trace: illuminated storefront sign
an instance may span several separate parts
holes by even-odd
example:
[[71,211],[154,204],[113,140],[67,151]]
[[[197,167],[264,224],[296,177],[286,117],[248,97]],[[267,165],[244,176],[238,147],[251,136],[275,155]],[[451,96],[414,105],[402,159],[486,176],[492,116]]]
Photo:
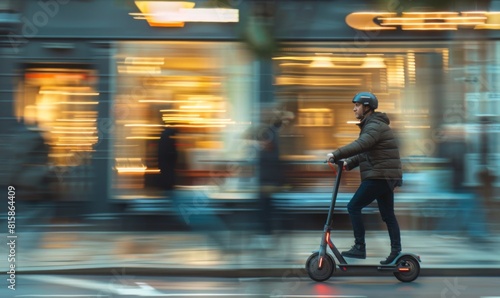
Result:
[[195,4],[196,3],[184,1],[135,1],[136,5],[142,13],[129,13],[136,19],[142,19],[147,20],[148,24],[153,27],[183,27],[186,22],[200,22],[223,23],[235,23],[239,21],[239,9],[223,8],[194,8]]
[[400,15],[392,12],[357,12],[349,14],[345,19],[347,24],[352,28],[365,31],[378,30],[395,30],[399,28],[403,30],[443,30],[474,29],[483,29],[496,30],[500,29],[500,12],[495,11],[491,12],[483,11],[467,11],[465,12],[404,12]]

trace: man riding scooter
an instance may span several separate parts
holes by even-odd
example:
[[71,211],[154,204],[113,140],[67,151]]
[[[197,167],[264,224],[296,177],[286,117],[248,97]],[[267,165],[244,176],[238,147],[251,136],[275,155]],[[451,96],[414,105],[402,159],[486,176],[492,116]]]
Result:
[[353,258],[366,259],[365,229],[362,217],[362,209],[376,200],[382,220],[386,223],[391,243],[391,251],[388,257],[380,262],[383,265],[392,263],[401,251],[400,228],[394,212],[394,187],[402,185],[402,168],[399,151],[393,132],[389,126],[390,122],[387,114],[375,111],[378,107],[378,100],[372,92],[360,92],[353,97],[354,106],[353,110],[356,118],[361,121],[358,125],[361,131],[357,140],[326,155],[332,163],[344,158],[344,166],[347,171],[360,166],[361,184],[347,206],[353,228],[354,244],[350,250],[341,252],[343,256]]

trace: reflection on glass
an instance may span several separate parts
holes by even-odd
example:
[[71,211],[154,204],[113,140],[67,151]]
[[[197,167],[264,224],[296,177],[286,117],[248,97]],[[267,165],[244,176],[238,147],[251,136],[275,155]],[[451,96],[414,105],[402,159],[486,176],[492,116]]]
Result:
[[[333,179],[329,169],[313,162],[324,159],[325,154],[358,138],[359,130],[353,114],[351,99],[359,91],[375,92],[379,100],[379,111],[389,114],[392,128],[398,140],[403,163],[404,185],[396,193],[397,207],[403,219],[401,224],[404,229],[435,229],[436,234],[450,234],[462,231],[466,236],[484,239],[489,226],[488,217],[483,214],[484,202],[493,199],[494,187],[487,168],[498,168],[498,125],[479,121],[485,118],[498,120],[498,97],[496,93],[480,91],[485,82],[479,82],[478,75],[494,78],[497,71],[479,58],[482,47],[487,48],[491,45],[466,42],[421,43],[417,48],[413,42],[370,42],[361,44],[328,42],[288,43],[274,59],[276,96],[279,102],[292,108],[299,116],[292,132],[280,141],[287,152],[282,156],[287,162],[288,183],[297,194],[297,200],[289,193],[280,194],[275,200],[287,200],[287,206],[328,206],[328,196],[314,193],[330,193]],[[343,196],[339,209],[343,210],[359,184],[359,171],[344,172],[340,190]],[[459,137],[449,130],[450,126],[460,131]],[[468,222],[457,228],[457,222]],[[477,191],[478,186],[484,187],[485,191]]]
[[84,194],[89,190],[91,176],[90,163],[91,157],[95,144],[99,141],[97,127],[97,107],[99,94],[94,87],[97,82],[96,72],[86,69],[64,68],[40,68],[27,68],[16,101],[16,114],[18,118],[22,118],[27,125],[41,130],[46,143],[50,146],[49,159],[57,179],[54,195],[67,199],[85,199]]
[[118,84],[115,109],[116,131],[115,148],[116,168],[115,187],[118,197],[125,197],[134,193],[149,197],[162,197],[158,171],[158,141],[165,126],[173,126],[178,132],[175,137],[179,155],[178,181],[182,184],[211,184],[208,180],[217,175],[217,163],[232,157],[226,153],[235,142],[235,138],[248,124],[251,93],[247,91],[251,82],[247,79],[251,70],[249,61],[244,51],[235,43],[168,42],[129,42],[120,44],[117,58]]

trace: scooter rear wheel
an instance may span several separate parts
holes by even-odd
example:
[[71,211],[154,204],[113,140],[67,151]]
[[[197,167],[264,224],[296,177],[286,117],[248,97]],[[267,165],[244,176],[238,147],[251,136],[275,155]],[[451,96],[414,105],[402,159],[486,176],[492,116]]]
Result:
[[315,252],[310,255],[306,262],[306,270],[310,278],[315,281],[321,282],[326,280],[330,278],[333,273],[335,267],[335,263],[333,259],[330,255],[326,254],[323,259],[321,269],[319,263],[320,261],[319,252]]
[[402,256],[397,262],[399,270],[398,272],[394,272],[395,277],[399,280],[403,282],[411,282],[413,281],[419,276],[420,268],[419,262],[414,257],[408,256]]

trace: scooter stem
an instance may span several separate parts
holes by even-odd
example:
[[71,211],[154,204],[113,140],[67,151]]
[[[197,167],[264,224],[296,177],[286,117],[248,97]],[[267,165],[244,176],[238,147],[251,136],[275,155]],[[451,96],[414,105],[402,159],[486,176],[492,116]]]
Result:
[[339,160],[335,162],[338,167],[338,170],[336,180],[333,188],[331,205],[330,206],[326,223],[327,227],[331,227],[333,218],[333,214],[340,185],[341,177],[342,176],[344,160]]

